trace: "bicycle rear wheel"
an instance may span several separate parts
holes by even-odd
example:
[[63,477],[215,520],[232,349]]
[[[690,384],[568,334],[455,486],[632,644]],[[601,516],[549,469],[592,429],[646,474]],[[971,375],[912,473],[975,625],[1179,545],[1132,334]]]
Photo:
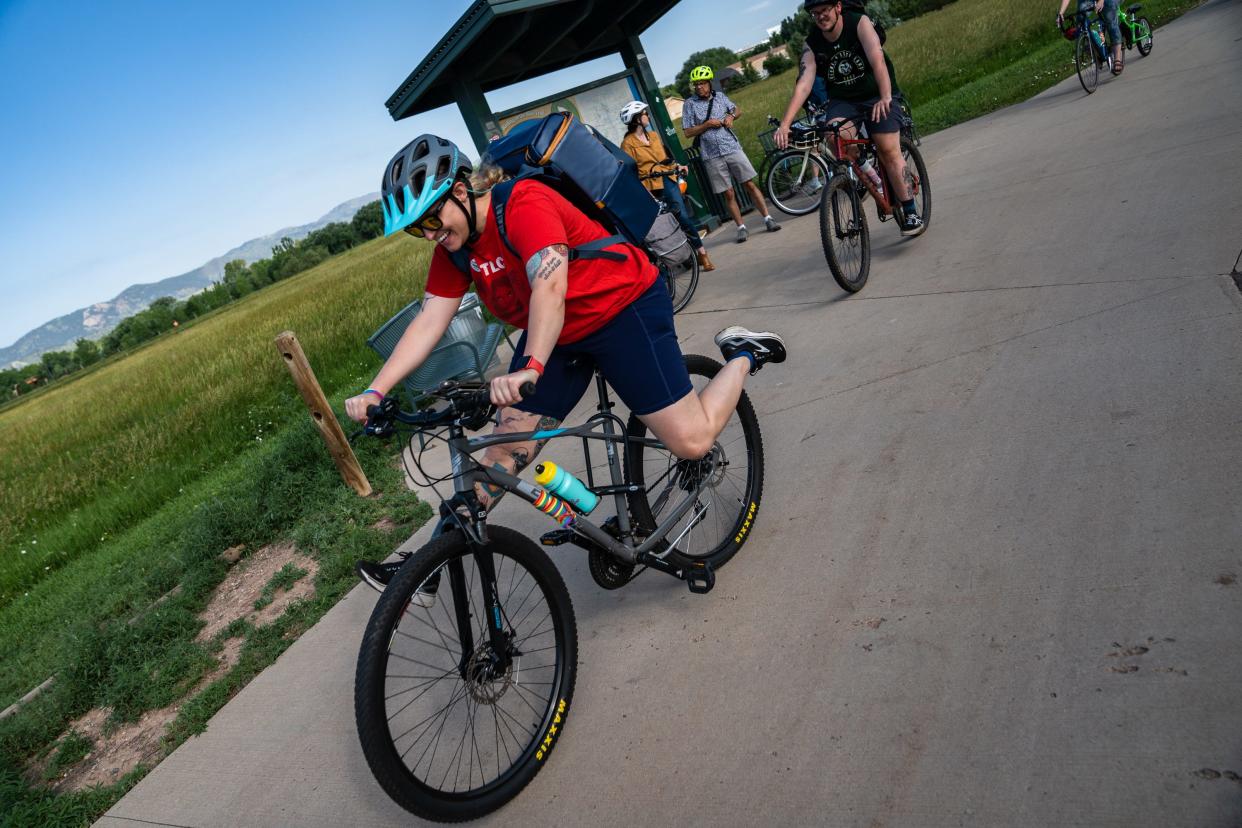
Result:
[[827,185],[822,196],[819,210],[821,243],[833,277],[840,287],[851,294],[863,289],[869,274],[870,244],[866,218],[853,182],[847,175],[837,174]]
[[[412,556],[380,596],[364,634],[355,679],[355,715],[362,748],[376,780],[396,803],[422,818],[445,821],[474,819],[495,810],[517,795],[545,763],[562,730],[572,700],[576,671],[576,629],[570,597],[556,568],[538,546],[511,529],[489,526],[489,543],[476,553],[457,530],[443,534]],[[494,582],[497,606],[505,625],[505,653],[494,650],[488,632],[485,583]],[[417,589],[438,580],[431,608],[413,601]]]
[[930,224],[931,211],[932,207],[931,190],[926,166],[920,152],[910,139],[904,136],[900,140],[901,151],[905,165],[905,173],[906,183],[917,203],[919,216],[922,218],[925,228]]
[[[741,548],[753,527],[762,497],[763,477],[763,446],[757,418],[745,392],[716,442],[714,454],[703,460],[682,461],[666,449],[635,442],[650,436],[646,426],[636,415],[629,416],[625,460],[628,477],[641,490],[628,496],[630,512],[639,534],[650,534],[681,501],[686,492],[695,490],[705,474],[711,477],[692,508],[673,527],[665,538],[687,558],[710,562],[716,569],[724,565]],[[723,366],[718,361],[704,356],[685,355],[685,363],[695,390],[700,392]]]
[[1143,56],[1149,55],[1153,47],[1153,38],[1151,25],[1147,18],[1143,17],[1136,20],[1134,30],[1135,40],[1138,51]]
[[673,312],[677,313],[688,305],[696,289],[699,278],[699,263],[695,252],[688,243],[676,251],[689,253],[684,259],[678,259],[675,255],[659,258],[658,265],[661,277],[665,280],[673,306]]
[[830,177],[826,163],[815,154],[803,149],[783,152],[771,164],[765,179],[767,194],[777,208],[790,215],[799,216],[808,214],[816,209],[819,201],[819,192]]
[[1086,93],[1090,94],[1094,92],[1098,85],[1099,77],[1099,66],[1096,58],[1094,46],[1088,33],[1089,29],[1084,27],[1075,43],[1075,62],[1078,79]]

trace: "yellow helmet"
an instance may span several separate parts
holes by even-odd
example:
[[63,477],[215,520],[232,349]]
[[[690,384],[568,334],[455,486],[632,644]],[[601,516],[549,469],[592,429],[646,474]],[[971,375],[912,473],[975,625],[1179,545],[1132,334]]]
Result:
[[714,77],[714,72],[710,66],[702,65],[694,68],[690,74],[690,82],[693,83],[701,81],[711,81]]

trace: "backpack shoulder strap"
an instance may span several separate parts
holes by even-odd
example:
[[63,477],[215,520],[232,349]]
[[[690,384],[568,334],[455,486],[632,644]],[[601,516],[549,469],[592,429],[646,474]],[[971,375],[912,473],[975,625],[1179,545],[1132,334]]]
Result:
[[449,258],[456,268],[468,277],[472,276],[469,264],[471,252],[468,247],[463,246],[462,248],[455,252],[448,253]]
[[[506,232],[506,208],[508,200],[517,181],[534,176],[534,173],[526,173],[509,180],[504,181],[494,186],[490,191],[492,198],[491,204],[496,223],[498,233],[506,248],[513,252],[515,257],[520,256],[510,242]],[[470,259],[472,252],[469,247],[464,246],[455,253],[449,253],[450,258],[455,266],[469,277],[473,277],[470,266]]]
[[520,255],[512,245],[506,231],[507,223],[507,203],[512,194],[513,188],[519,181],[534,177],[538,173],[527,173],[503,182],[494,186],[491,191],[491,207],[496,223],[497,231],[505,247],[511,251],[516,258],[520,259]]
[[602,259],[620,262],[624,262],[627,258],[624,254],[606,251],[606,248],[622,244],[629,244],[628,239],[621,235],[614,235],[590,241],[570,249],[568,258],[571,262],[577,260]]

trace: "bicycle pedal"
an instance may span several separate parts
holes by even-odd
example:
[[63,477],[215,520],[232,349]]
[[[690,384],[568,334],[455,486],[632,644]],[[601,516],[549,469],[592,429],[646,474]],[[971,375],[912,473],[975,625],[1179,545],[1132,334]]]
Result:
[[714,569],[709,562],[696,562],[686,569],[684,575],[689,591],[696,594],[706,594],[713,589],[715,582]]
[[571,529],[557,529],[545,533],[541,536],[540,541],[541,545],[548,546],[558,546],[575,540],[576,535]]

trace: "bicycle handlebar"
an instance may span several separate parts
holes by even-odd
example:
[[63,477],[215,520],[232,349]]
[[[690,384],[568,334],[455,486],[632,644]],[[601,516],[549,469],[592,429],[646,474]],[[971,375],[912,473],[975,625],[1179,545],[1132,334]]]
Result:
[[[396,423],[413,426],[419,429],[433,428],[461,421],[469,427],[480,427],[491,415],[494,409],[491,399],[491,390],[489,384],[471,383],[461,383],[449,380],[442,383],[432,394],[450,403],[446,407],[429,411],[415,412],[401,411],[396,397],[386,397],[377,405],[367,406],[367,420],[363,431],[370,436],[385,437],[394,433]],[[536,389],[533,382],[525,382],[518,390],[524,400],[533,395]]]

